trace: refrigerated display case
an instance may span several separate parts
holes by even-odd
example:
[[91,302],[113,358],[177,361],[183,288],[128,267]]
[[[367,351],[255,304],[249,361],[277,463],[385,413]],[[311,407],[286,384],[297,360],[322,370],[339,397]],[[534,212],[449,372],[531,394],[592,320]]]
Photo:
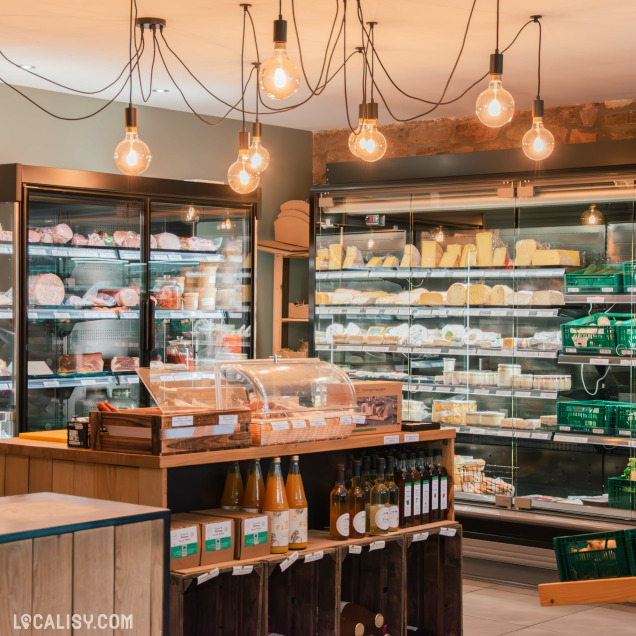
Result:
[[[636,287],[634,283],[636,143],[625,143],[563,149],[554,170],[537,173],[510,151],[453,156],[389,160],[385,166],[330,165],[330,183],[313,188],[310,265],[315,274],[312,280],[310,322],[314,324],[312,348],[316,356],[342,366],[353,379],[400,380],[403,384],[403,420],[432,421],[457,430],[455,486],[458,509],[503,508],[522,513],[513,523],[524,524],[523,512],[623,522],[636,519],[632,483],[621,477],[635,454],[636,428],[634,309]],[[474,527],[481,535],[493,531],[492,525]]]
[[[85,416],[107,398],[127,407],[151,404],[151,398],[139,383],[136,370],[140,365],[171,369],[186,369],[208,364],[216,359],[239,359],[253,355],[254,312],[252,303],[255,266],[253,250],[259,195],[238,196],[225,185],[123,176],[12,165],[0,166],[0,185],[8,216],[14,208],[21,222],[6,245],[0,236],[0,251],[13,252],[18,263],[18,285],[10,285],[11,262],[4,271],[8,280],[0,285],[0,305],[4,296],[15,301],[17,332],[17,363],[5,367],[14,374],[16,399],[4,391],[0,377],[0,409],[15,402],[20,431],[34,431],[64,428],[72,416]],[[0,338],[0,357],[5,354]]]

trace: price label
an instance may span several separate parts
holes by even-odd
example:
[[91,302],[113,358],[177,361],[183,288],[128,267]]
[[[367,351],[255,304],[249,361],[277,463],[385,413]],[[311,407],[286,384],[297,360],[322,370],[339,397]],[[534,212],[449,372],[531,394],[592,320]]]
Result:
[[531,439],[547,440],[551,439],[552,435],[552,433],[548,432],[535,432],[531,434]]
[[97,382],[95,379],[82,379],[80,382],[82,386],[94,385],[98,383]]
[[362,546],[360,545],[350,545],[349,548],[349,554],[361,554],[362,550]]
[[408,433],[404,434],[404,441],[405,443],[409,443],[418,442],[419,440],[419,433]]
[[469,427],[468,432],[470,434],[481,435],[486,434],[486,433],[485,429],[477,427]]
[[312,553],[305,555],[304,562],[308,563],[322,559],[324,555],[324,551],[317,551]]
[[58,256],[68,256],[68,251],[67,249],[59,248],[51,248],[51,255]]
[[310,419],[309,422],[309,426],[311,427],[315,427],[326,426],[326,421],[322,418],[318,418],[320,419]]
[[629,441],[629,447],[633,447],[632,448],[636,447],[636,440],[634,439],[633,439]]
[[247,565],[245,566],[234,566],[232,569],[232,575],[235,576],[239,576],[251,574],[253,570],[253,565]]
[[307,424],[306,424],[305,420],[301,420],[296,419],[292,420],[291,419],[292,428],[297,429],[306,428]]
[[590,296],[586,298],[586,302],[591,303],[604,303],[605,301],[605,297],[603,296]]
[[369,546],[369,552],[382,549],[386,548],[385,547],[385,541],[383,540],[379,540],[372,542]]
[[272,430],[288,430],[289,428],[289,423],[285,420],[280,420],[276,421],[271,421],[271,426]]
[[457,529],[455,528],[451,528],[443,527],[441,528],[440,529],[440,535],[442,536],[453,537],[456,535]]
[[59,381],[55,380],[45,381],[47,380],[43,381],[43,386],[46,388],[58,387],[60,386]]
[[53,315],[55,319],[70,319],[71,315],[67,312],[53,312]]
[[369,315],[379,315],[380,313],[380,309],[374,308],[370,308],[366,310]]
[[346,311],[347,314],[360,314],[362,310],[361,308],[348,308]]
[[579,292],[581,288],[577,287],[569,286],[567,288],[567,292],[574,293]]
[[588,443],[588,437],[572,436],[555,434],[552,440],[556,442],[575,443],[579,443],[583,444]]
[[531,392],[529,391],[516,391],[515,394],[518,397],[529,397],[531,396]]
[[413,535],[412,540],[413,542],[417,542],[424,541],[428,538],[429,534],[428,532],[425,532],[421,533],[417,533]]
[[508,437],[512,437],[513,435],[513,431],[511,430],[499,430],[498,432],[498,436]]
[[482,395],[486,395],[490,393],[491,392],[487,389],[474,389],[474,394]]
[[511,391],[507,390],[497,390],[496,393],[496,395],[501,396],[507,396],[511,395]]
[[603,287],[602,286],[601,291],[607,293],[609,292],[610,293],[614,291],[615,291],[613,287]]
[[636,366],[636,359],[629,359],[624,358],[620,360],[620,365],[625,366]]
[[282,562],[280,564],[280,568],[282,572],[283,572],[291,566],[299,557],[299,553],[295,550],[290,556]]
[[180,427],[193,426],[193,415],[187,416],[176,416],[172,417],[172,427]]
[[207,581],[217,577],[219,574],[219,568],[214,568],[208,572],[197,577],[197,585],[201,585]]
[[589,364],[600,365],[607,365],[609,364],[609,360],[605,358],[590,358],[589,363]]
[[365,425],[366,421],[366,416],[364,415],[354,414],[353,416],[352,414],[352,419],[353,423],[357,426],[361,426]]
[[540,395],[541,398],[547,399],[554,398],[556,394],[556,392],[541,392]]
[[384,444],[386,445],[393,444],[397,444],[400,442],[400,438],[399,434],[397,435],[385,435],[384,438]]
[[340,425],[346,426],[350,426],[352,423],[352,416],[348,415],[349,416],[340,416]]

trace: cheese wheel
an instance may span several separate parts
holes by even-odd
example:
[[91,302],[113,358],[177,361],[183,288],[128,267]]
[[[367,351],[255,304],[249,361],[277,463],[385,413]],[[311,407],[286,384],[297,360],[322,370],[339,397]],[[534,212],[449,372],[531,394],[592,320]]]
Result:
[[375,256],[377,257],[373,257],[367,262],[366,266],[369,267],[381,267],[383,263],[383,259],[380,257]]
[[438,241],[423,240],[421,243],[421,267],[432,268],[438,267],[444,252],[442,247]]
[[396,299],[396,303],[394,304],[405,305],[409,305],[411,300],[409,291],[404,291],[399,293],[398,292]]
[[316,292],[315,297],[315,304],[318,305],[329,304],[329,298],[327,293],[323,292]]
[[387,256],[383,263],[382,267],[397,267],[399,266],[399,262],[396,256]]
[[490,300],[489,305],[506,306],[506,299],[509,295],[513,293],[513,290],[509,287],[505,285],[494,285],[491,290]]
[[480,267],[489,267],[493,265],[493,236],[491,232],[482,232],[476,234],[477,256],[477,265]]
[[564,305],[564,296],[560,291],[552,290],[542,290],[538,291],[534,291],[533,294],[532,304],[542,306],[555,306]]
[[452,244],[447,246],[446,251],[443,255],[439,263],[439,267],[447,267],[451,268],[458,267],[461,255],[462,249],[462,245]]
[[533,295],[532,291],[521,290],[521,291],[514,292],[508,295],[505,300],[505,304],[509,306],[525,306],[532,305]]
[[446,305],[457,306],[462,306],[466,305],[468,294],[468,286],[464,283],[455,283],[447,290],[446,301]]
[[568,266],[580,266],[580,254],[578,251],[570,250],[551,249],[549,250],[536,250],[532,256],[532,266],[538,266],[561,265]]
[[460,263],[460,267],[474,267],[477,263],[477,247],[472,244],[468,244],[463,247]]
[[480,284],[470,284],[468,291],[468,305],[481,305],[490,303],[491,293],[491,289],[488,285]]
[[404,253],[403,257],[400,263],[400,267],[421,267],[421,257],[419,252],[414,245],[409,244],[405,246]]
[[446,296],[446,292],[423,292],[420,296],[419,305],[439,306],[445,304]]
[[329,245],[329,249],[328,270],[338,270],[342,269],[343,260],[344,256],[344,251],[343,247],[339,244],[333,244]]
[[534,239],[524,239],[517,241],[516,246],[515,259],[514,263],[515,267],[526,267],[531,266],[534,253],[538,250],[543,249],[543,245]]
[[493,253],[492,262],[492,267],[506,267],[510,265],[510,260],[507,249],[506,247],[496,247]]
[[423,288],[419,288],[411,291],[410,294],[410,301],[411,305],[418,305],[422,304],[421,301],[421,296],[429,291]]
[[319,248],[316,252],[316,270],[325,270],[329,269],[329,250],[326,248]]
[[345,258],[341,269],[348,269],[364,267],[364,261],[362,255],[358,247],[353,246],[348,246],[346,250]]

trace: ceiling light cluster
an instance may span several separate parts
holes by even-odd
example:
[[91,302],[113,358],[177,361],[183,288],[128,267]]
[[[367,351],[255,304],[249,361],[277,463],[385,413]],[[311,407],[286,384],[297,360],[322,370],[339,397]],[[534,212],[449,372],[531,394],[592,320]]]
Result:
[[[298,47],[300,70],[287,53],[287,21],[283,19],[281,0],[273,32],[273,54],[264,64],[260,63],[255,25],[248,4],[239,4],[243,11],[243,29],[241,47],[241,96],[233,103],[221,98],[196,77],[183,60],[170,46],[164,34],[166,21],[159,18],[137,18],[137,0],[130,0],[129,60],[115,80],[99,90],[85,91],[61,84],[34,71],[35,67],[11,61],[0,49],[0,58],[40,79],[75,93],[94,96],[114,87],[118,89],[115,95],[95,111],[83,116],[67,117],[51,112],[21,90],[0,77],[0,81],[44,112],[58,119],[69,121],[83,120],[97,115],[113,103],[128,86],[130,102],[125,110],[125,137],[114,150],[116,168],[129,175],[141,175],[149,166],[152,158],[148,146],[138,138],[137,111],[133,106],[133,75],[145,104],[153,93],[168,93],[168,88],[153,88],[155,61],[162,64],[172,83],[188,108],[200,121],[209,126],[221,125],[234,111],[241,114],[242,128],[239,134],[238,156],[227,172],[228,183],[237,192],[247,194],[258,187],[261,175],[270,165],[270,154],[264,146],[259,116],[283,113],[300,107],[323,92],[329,83],[342,72],[344,83],[344,99],[350,132],[348,146],[353,155],[367,162],[379,161],[387,152],[387,140],[378,129],[379,102],[375,100],[376,93],[390,117],[397,122],[408,122],[425,117],[440,107],[458,101],[489,75],[488,87],[479,96],[476,103],[476,115],[483,124],[490,127],[501,127],[511,121],[515,106],[514,97],[502,86],[503,55],[515,42],[526,27],[533,23],[539,25],[538,68],[538,91],[532,106],[533,125],[522,138],[522,149],[528,158],[539,161],[551,155],[555,139],[543,124],[544,105],[540,95],[542,26],[538,15],[532,16],[519,30],[509,45],[499,51],[499,0],[497,0],[495,53],[491,55],[490,70],[453,98],[447,98],[448,89],[463,53],[476,4],[473,0],[459,52],[439,99],[431,100],[409,94],[391,77],[375,45],[374,30],[376,22],[365,22],[360,0],[355,0],[356,15],[362,34],[361,44],[352,53],[347,50],[347,0],[338,0],[318,79],[314,86],[310,83],[304,65],[294,0],[290,0],[294,31]],[[175,60],[210,97],[228,108],[224,115],[212,121],[197,112],[176,80],[173,65]],[[404,118],[395,114],[380,87],[375,69],[377,63],[393,88],[405,97],[427,105],[425,112]],[[358,54],[362,56],[362,102],[359,106],[357,127],[352,126],[350,119],[347,79],[351,59]],[[245,82],[244,58],[248,20],[257,59]],[[262,96],[275,101],[287,100],[300,88],[301,73],[310,95],[297,103],[283,106],[269,105]],[[152,60],[146,93],[142,79],[140,61],[149,40],[152,46]],[[254,109],[245,109],[245,94],[254,76],[256,92]],[[342,48],[342,63],[332,72],[334,57],[340,44]],[[255,116],[252,139],[246,128],[246,116]],[[137,27],[142,34],[138,41]]]

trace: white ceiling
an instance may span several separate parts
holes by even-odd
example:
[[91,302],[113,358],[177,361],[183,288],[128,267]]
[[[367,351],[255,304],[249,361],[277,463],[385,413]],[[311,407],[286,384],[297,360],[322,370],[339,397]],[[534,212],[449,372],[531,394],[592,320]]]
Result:
[[[547,106],[636,97],[635,0],[506,0],[502,2],[500,48],[506,46],[531,13],[544,14],[542,94]],[[126,64],[128,53],[129,0],[22,0],[18,1],[1,0],[0,49],[17,63],[35,65],[37,73],[84,90],[95,90],[112,81]],[[458,51],[472,0],[362,0],[366,20],[377,20],[376,46],[393,77],[405,91],[431,100],[438,99]],[[240,93],[240,52],[243,15],[238,0],[138,0],[139,14],[167,18],[166,39],[202,81],[226,101],[235,101]],[[487,70],[494,43],[495,0],[478,0],[464,53],[447,95],[454,97]],[[262,117],[263,122],[291,127],[315,130],[346,127],[342,73],[319,96],[292,112]],[[296,11],[307,73],[311,82],[316,82],[337,1],[296,0]],[[536,91],[536,58],[538,29],[531,24],[505,57],[504,84],[514,95],[518,108],[528,108]],[[193,107],[203,114],[220,115],[226,108],[205,94],[168,53],[169,65]],[[253,0],[252,14],[255,20],[262,61],[271,55],[272,22],[278,11],[277,0]],[[152,95],[148,105],[186,111],[180,96],[158,61],[154,86],[169,89],[170,93]],[[378,81],[394,113],[404,118],[422,112],[421,105],[398,94],[376,68]],[[0,78],[18,85],[57,89],[0,59]],[[477,86],[460,102],[439,108],[429,118],[471,114],[476,96],[484,88]],[[360,92],[361,63],[357,58],[348,71],[350,113],[356,119]],[[351,52],[361,39],[353,0],[349,0],[347,50]],[[283,13],[289,24],[290,57],[299,60],[293,29],[290,0],[283,0]],[[286,102],[269,102],[275,106],[302,101],[309,93],[304,87]],[[255,57],[252,41],[248,32],[246,68]],[[147,45],[143,68],[147,81],[152,49]],[[334,69],[342,62],[342,39],[334,57]],[[380,105],[380,123],[391,122],[385,107]],[[247,106],[254,107],[254,91],[248,91]],[[112,97],[116,91],[111,89],[100,96]],[[138,90],[133,101],[142,102]],[[119,99],[127,102],[126,90]]]

